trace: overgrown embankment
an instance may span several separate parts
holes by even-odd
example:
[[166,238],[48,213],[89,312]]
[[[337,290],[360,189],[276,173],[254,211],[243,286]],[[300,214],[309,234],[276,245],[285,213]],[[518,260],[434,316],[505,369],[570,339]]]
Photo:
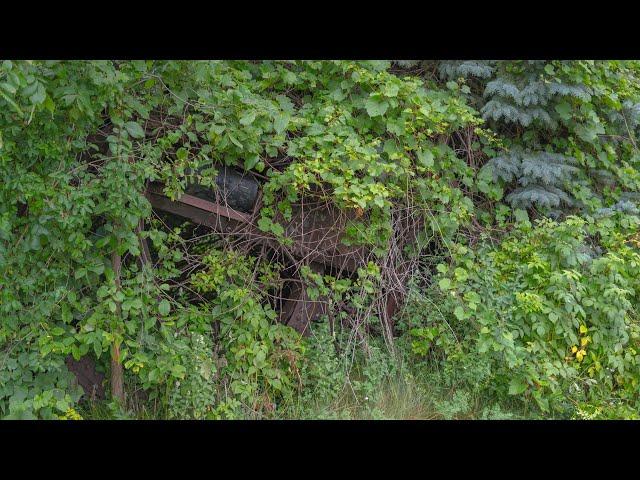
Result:
[[[14,418],[141,417],[164,418],[427,418],[636,417],[638,409],[638,227],[640,92],[638,62],[602,61],[291,61],[89,61],[3,61],[0,67],[0,417]],[[260,201],[251,217],[256,233],[251,236],[225,234],[152,209],[145,193],[151,181],[162,185],[165,196],[177,200],[192,183],[215,190],[216,174],[227,166],[260,182]],[[363,249],[356,268],[348,272],[330,265],[319,268],[293,250],[287,223],[309,204],[319,211],[338,211],[343,244]],[[279,321],[281,297],[297,282],[323,309],[305,337]],[[105,377],[106,399],[95,399],[77,385],[68,358],[90,360]]]

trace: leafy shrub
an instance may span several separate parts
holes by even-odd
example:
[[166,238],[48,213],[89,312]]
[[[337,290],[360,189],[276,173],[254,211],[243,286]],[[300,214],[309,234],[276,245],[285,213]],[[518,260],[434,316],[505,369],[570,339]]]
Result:
[[318,415],[318,411],[338,401],[339,397],[344,391],[348,381],[348,366],[345,362],[345,358],[338,354],[336,347],[336,338],[331,335],[328,322],[320,322],[314,326],[305,350],[305,354],[301,370],[302,387],[300,396],[298,400],[297,415],[304,416],[313,416]]
[[219,340],[225,361],[220,371],[228,391],[227,396],[241,402],[251,415],[268,415],[282,404],[290,403],[299,383],[300,358],[304,350],[299,334],[291,328],[275,322],[276,312],[264,302],[267,291],[248,287],[256,276],[259,284],[269,285],[274,274],[272,265],[255,265],[256,260],[251,257],[239,256],[233,252],[212,251],[202,259],[206,269],[195,274],[192,281],[197,291],[206,294],[211,293],[215,294],[210,304],[212,321],[220,324]]
[[487,245],[473,252],[464,247],[457,248],[452,267],[441,264],[437,289],[451,321],[464,336],[466,355],[489,360],[491,382],[486,385],[498,398],[513,394],[525,401],[531,397],[543,412],[569,413],[574,407],[571,402],[601,400],[611,395],[636,406],[639,376],[638,359],[640,332],[634,305],[637,300],[639,253],[629,243],[634,237],[632,231],[638,223],[637,217],[619,216],[591,220],[572,217],[561,223],[545,220],[535,223],[523,222],[497,247]]
[[183,380],[175,380],[175,384],[168,397],[168,410],[169,418],[186,419],[205,419],[213,415],[217,406],[217,400],[216,365],[214,361],[212,342],[203,335],[195,334],[183,353],[185,374]]

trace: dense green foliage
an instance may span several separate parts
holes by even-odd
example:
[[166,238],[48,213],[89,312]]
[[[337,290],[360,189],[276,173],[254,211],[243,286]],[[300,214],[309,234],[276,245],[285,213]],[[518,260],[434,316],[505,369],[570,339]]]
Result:
[[[640,326],[636,307],[640,295],[639,214],[640,158],[636,138],[640,124],[640,63],[617,61],[466,61],[462,62],[310,61],[5,61],[0,64],[0,418],[144,417],[163,418],[636,418],[640,403]],[[352,277],[319,275],[306,268],[310,296],[329,298],[329,316],[314,324],[308,338],[277,322],[269,292],[282,281],[278,261],[225,248],[217,235],[187,236],[188,225],[170,226],[154,215],[144,192],[148,181],[162,181],[170,197],[177,198],[194,178],[202,185],[213,185],[216,169],[224,165],[253,171],[264,179],[258,228],[273,241],[288,245],[281,219],[291,219],[293,204],[310,193],[348,213],[345,242],[370,248],[372,259]],[[126,402],[91,403],[85,398],[64,363],[67,357],[92,357],[108,379],[113,360],[124,367]],[[378,293],[389,285],[392,253],[412,264],[403,306],[391,335],[377,314]],[[395,252],[400,225],[409,218],[417,231],[414,242]],[[140,261],[142,240],[147,239],[155,254],[153,266]]]

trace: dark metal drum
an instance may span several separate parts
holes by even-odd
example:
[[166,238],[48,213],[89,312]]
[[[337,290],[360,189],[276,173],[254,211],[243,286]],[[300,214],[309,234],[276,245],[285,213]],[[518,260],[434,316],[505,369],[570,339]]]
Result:
[[252,212],[258,197],[259,185],[257,180],[251,175],[247,173],[242,173],[228,167],[224,167],[220,169],[215,181],[217,188],[213,189],[197,184],[191,184],[186,188],[185,193],[201,199],[229,206],[232,209],[247,213]]

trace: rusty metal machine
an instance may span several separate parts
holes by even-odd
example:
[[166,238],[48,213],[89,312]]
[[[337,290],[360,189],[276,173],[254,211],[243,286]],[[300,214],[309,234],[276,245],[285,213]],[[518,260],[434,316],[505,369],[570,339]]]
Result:
[[[239,236],[281,251],[292,263],[308,265],[315,273],[323,273],[327,267],[338,274],[349,274],[365,263],[365,250],[361,247],[351,247],[344,245],[341,241],[348,215],[336,208],[323,203],[306,203],[293,206],[293,213],[289,221],[279,218],[285,230],[285,236],[292,240],[291,247],[286,247],[267,237],[255,224],[260,206],[260,184],[253,176],[225,167],[220,170],[216,178],[216,189],[196,184],[189,185],[182,196],[174,201],[163,194],[163,185],[156,183],[149,184],[146,195],[154,209],[183,217],[195,223],[209,227],[216,233]],[[321,300],[311,301],[307,295],[305,285],[299,280],[288,282],[287,297],[282,299],[277,306],[280,321],[293,327],[303,334],[307,332],[309,322],[325,312],[325,303]]]

